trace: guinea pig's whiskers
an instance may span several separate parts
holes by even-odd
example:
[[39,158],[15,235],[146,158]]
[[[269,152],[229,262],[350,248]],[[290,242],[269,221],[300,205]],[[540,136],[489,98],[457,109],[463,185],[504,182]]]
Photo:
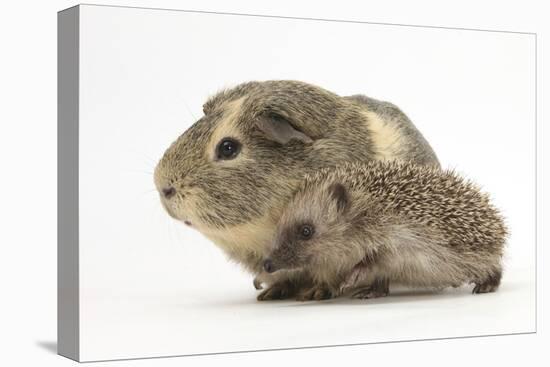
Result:
[[178,242],[178,241],[174,232],[174,230],[175,230],[173,221],[169,222],[164,222],[167,223],[170,240],[170,241],[172,245],[177,246]]
[[151,188],[153,189],[146,190],[139,193],[140,196],[148,195],[154,193],[152,194],[157,194],[157,189],[155,188]]
[[185,107],[188,113],[190,114],[194,121],[196,121],[197,120],[195,116],[192,112],[185,100],[182,100]]
[[153,176],[154,173],[151,171],[135,170],[125,170],[126,172],[137,173],[149,175],[149,176]]
[[133,156],[136,156],[136,154],[140,156],[139,158],[145,162],[144,166],[145,166],[149,169],[154,169],[156,166],[159,160],[158,156],[154,158],[145,153],[143,150],[139,150],[131,149],[127,151]]
[[175,245],[179,247],[179,248],[183,248],[185,258],[186,257],[187,257],[188,248],[187,243],[183,234],[182,229],[183,227],[178,224],[181,224],[173,221],[170,225],[171,229],[171,233],[174,235],[173,238],[175,241]]

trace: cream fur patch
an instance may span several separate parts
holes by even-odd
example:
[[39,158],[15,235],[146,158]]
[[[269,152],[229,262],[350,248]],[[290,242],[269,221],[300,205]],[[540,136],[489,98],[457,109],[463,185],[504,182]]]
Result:
[[276,224],[270,215],[267,215],[258,219],[239,225],[224,229],[203,229],[205,236],[215,243],[229,254],[241,261],[251,254],[264,257],[272,241]]
[[375,113],[371,111],[361,112],[365,115],[367,122],[367,128],[372,135],[372,139],[375,145],[374,149],[379,160],[394,160],[398,155],[402,137],[399,131],[393,126],[392,126],[383,120]]

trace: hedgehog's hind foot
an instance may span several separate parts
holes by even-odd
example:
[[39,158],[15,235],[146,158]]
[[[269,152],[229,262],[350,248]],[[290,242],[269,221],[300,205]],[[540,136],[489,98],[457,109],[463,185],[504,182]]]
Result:
[[376,278],[371,284],[365,287],[354,290],[350,297],[360,299],[367,299],[383,297],[387,296],[389,293],[389,279],[383,278]]
[[481,282],[474,282],[475,285],[472,292],[474,294],[494,292],[498,289],[501,279],[501,272],[499,271],[491,275]]

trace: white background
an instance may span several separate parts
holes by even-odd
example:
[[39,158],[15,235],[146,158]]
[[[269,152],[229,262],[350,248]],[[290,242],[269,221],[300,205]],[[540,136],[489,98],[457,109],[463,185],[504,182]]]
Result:
[[[8,101],[3,108],[2,123],[11,130],[3,134],[2,154],[5,176],[2,193],[4,202],[3,223],[9,223],[4,230],[2,242],[7,249],[2,270],[6,272],[4,324],[11,333],[2,334],[2,343],[7,351],[6,358],[22,358],[19,362],[49,358],[52,364],[66,362],[48,353],[46,348],[39,348],[55,340],[55,69],[55,18],[54,11],[73,4],[61,2],[55,8],[51,5],[7,12],[12,22],[1,22],[11,28],[2,31],[3,36],[19,35],[6,41],[9,46],[18,46],[5,55],[12,55],[3,69],[2,77],[10,83],[3,100]],[[517,351],[520,342],[529,357],[546,329],[539,329],[539,335],[498,338],[445,341],[382,345],[310,351],[294,351],[218,357],[186,358],[185,363],[206,363],[222,359],[236,363],[256,363],[270,359],[283,359],[277,363],[289,363],[298,359],[330,362],[352,357],[373,363],[385,362],[389,355],[403,354],[409,362],[415,355],[419,358],[429,350],[432,356],[434,345],[441,351],[440,358],[453,354],[448,363],[463,364],[465,357],[472,358],[476,350],[483,353],[476,358],[497,362],[500,358],[513,361],[506,351],[511,350]],[[356,9],[343,7],[330,9],[317,6],[313,9],[307,7],[284,10],[284,5],[277,9],[233,5],[230,9],[219,5],[211,10],[220,10],[366,20],[486,28],[499,28],[542,32],[533,17],[542,16],[542,12],[524,7],[494,14],[489,6],[485,11],[478,5],[472,13],[463,2],[455,9],[449,9],[412,12],[411,9],[397,7]],[[424,99],[415,94],[418,101],[411,103],[388,96],[386,92],[374,93],[370,88],[360,91],[382,98],[390,98],[404,108],[432,142],[442,137],[428,135],[425,126],[419,123],[415,105]],[[458,168],[480,181],[498,197],[498,185],[479,178],[482,172],[473,172],[461,154]],[[434,144],[444,163],[454,163],[453,157],[444,155],[442,149]],[[175,363],[179,360],[154,360],[155,365]],[[164,2],[166,7],[179,7],[173,2]],[[467,353],[455,353],[459,348],[468,349]],[[197,8],[189,1],[187,8]],[[206,9],[210,5],[202,3],[201,9]],[[419,115],[424,117],[430,106]],[[20,222],[13,222],[13,218],[21,218]],[[525,362],[526,356],[522,355],[520,360]],[[503,81],[502,89],[509,84]],[[11,365],[17,364],[17,360],[12,360]],[[422,88],[422,94],[430,89]],[[174,241],[172,248],[178,248]]]
[[[80,357],[83,361],[155,356],[433,338],[439,337],[526,332],[535,331],[535,257],[535,174],[534,35],[264,18],[94,6],[83,6],[80,11],[80,220]],[[481,184],[491,194],[507,218],[511,231],[502,288],[495,294],[472,297],[468,289],[417,295],[411,292],[370,302],[341,299],[328,303],[256,302],[250,275],[246,275],[199,233],[171,220],[163,210],[153,186],[152,170],[168,145],[194,121],[208,95],[224,86],[255,79],[298,79],[320,85],[341,95],[362,93],[396,103],[407,112],[439,154],[443,166],[456,168]]]

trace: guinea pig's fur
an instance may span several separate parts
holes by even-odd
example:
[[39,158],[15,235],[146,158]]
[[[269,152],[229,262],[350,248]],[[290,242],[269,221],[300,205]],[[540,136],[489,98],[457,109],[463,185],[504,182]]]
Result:
[[[400,159],[428,165],[440,166],[430,146],[408,118],[394,105],[362,96],[341,97],[320,87],[297,81],[265,81],[243,83],[231,89],[221,91],[209,99],[203,107],[204,115],[177,139],[167,150],[155,169],[154,179],[163,205],[171,216],[194,227],[223,249],[229,256],[255,274],[259,274],[281,212],[304,175],[326,167],[336,167],[344,162]],[[240,143],[238,154],[231,159],[220,159],[220,147],[225,137]],[[263,274],[260,279],[272,285],[280,281],[276,277]],[[283,292],[278,295],[264,293],[264,298],[278,298],[289,292]],[[170,197],[162,194],[163,190],[171,193]]]
[[[349,292],[355,297],[370,298],[388,294],[390,282],[413,286],[440,288],[475,283],[474,293],[494,291],[499,286],[502,270],[501,261],[507,230],[501,215],[476,185],[447,170],[393,161],[362,164],[348,164],[336,169],[325,169],[307,176],[281,216],[271,253],[265,263],[269,265],[269,271],[286,270],[302,268],[312,275],[318,294],[325,298]],[[300,295],[301,299],[318,298],[309,290],[308,296]],[[304,227],[309,237],[303,236]]]

